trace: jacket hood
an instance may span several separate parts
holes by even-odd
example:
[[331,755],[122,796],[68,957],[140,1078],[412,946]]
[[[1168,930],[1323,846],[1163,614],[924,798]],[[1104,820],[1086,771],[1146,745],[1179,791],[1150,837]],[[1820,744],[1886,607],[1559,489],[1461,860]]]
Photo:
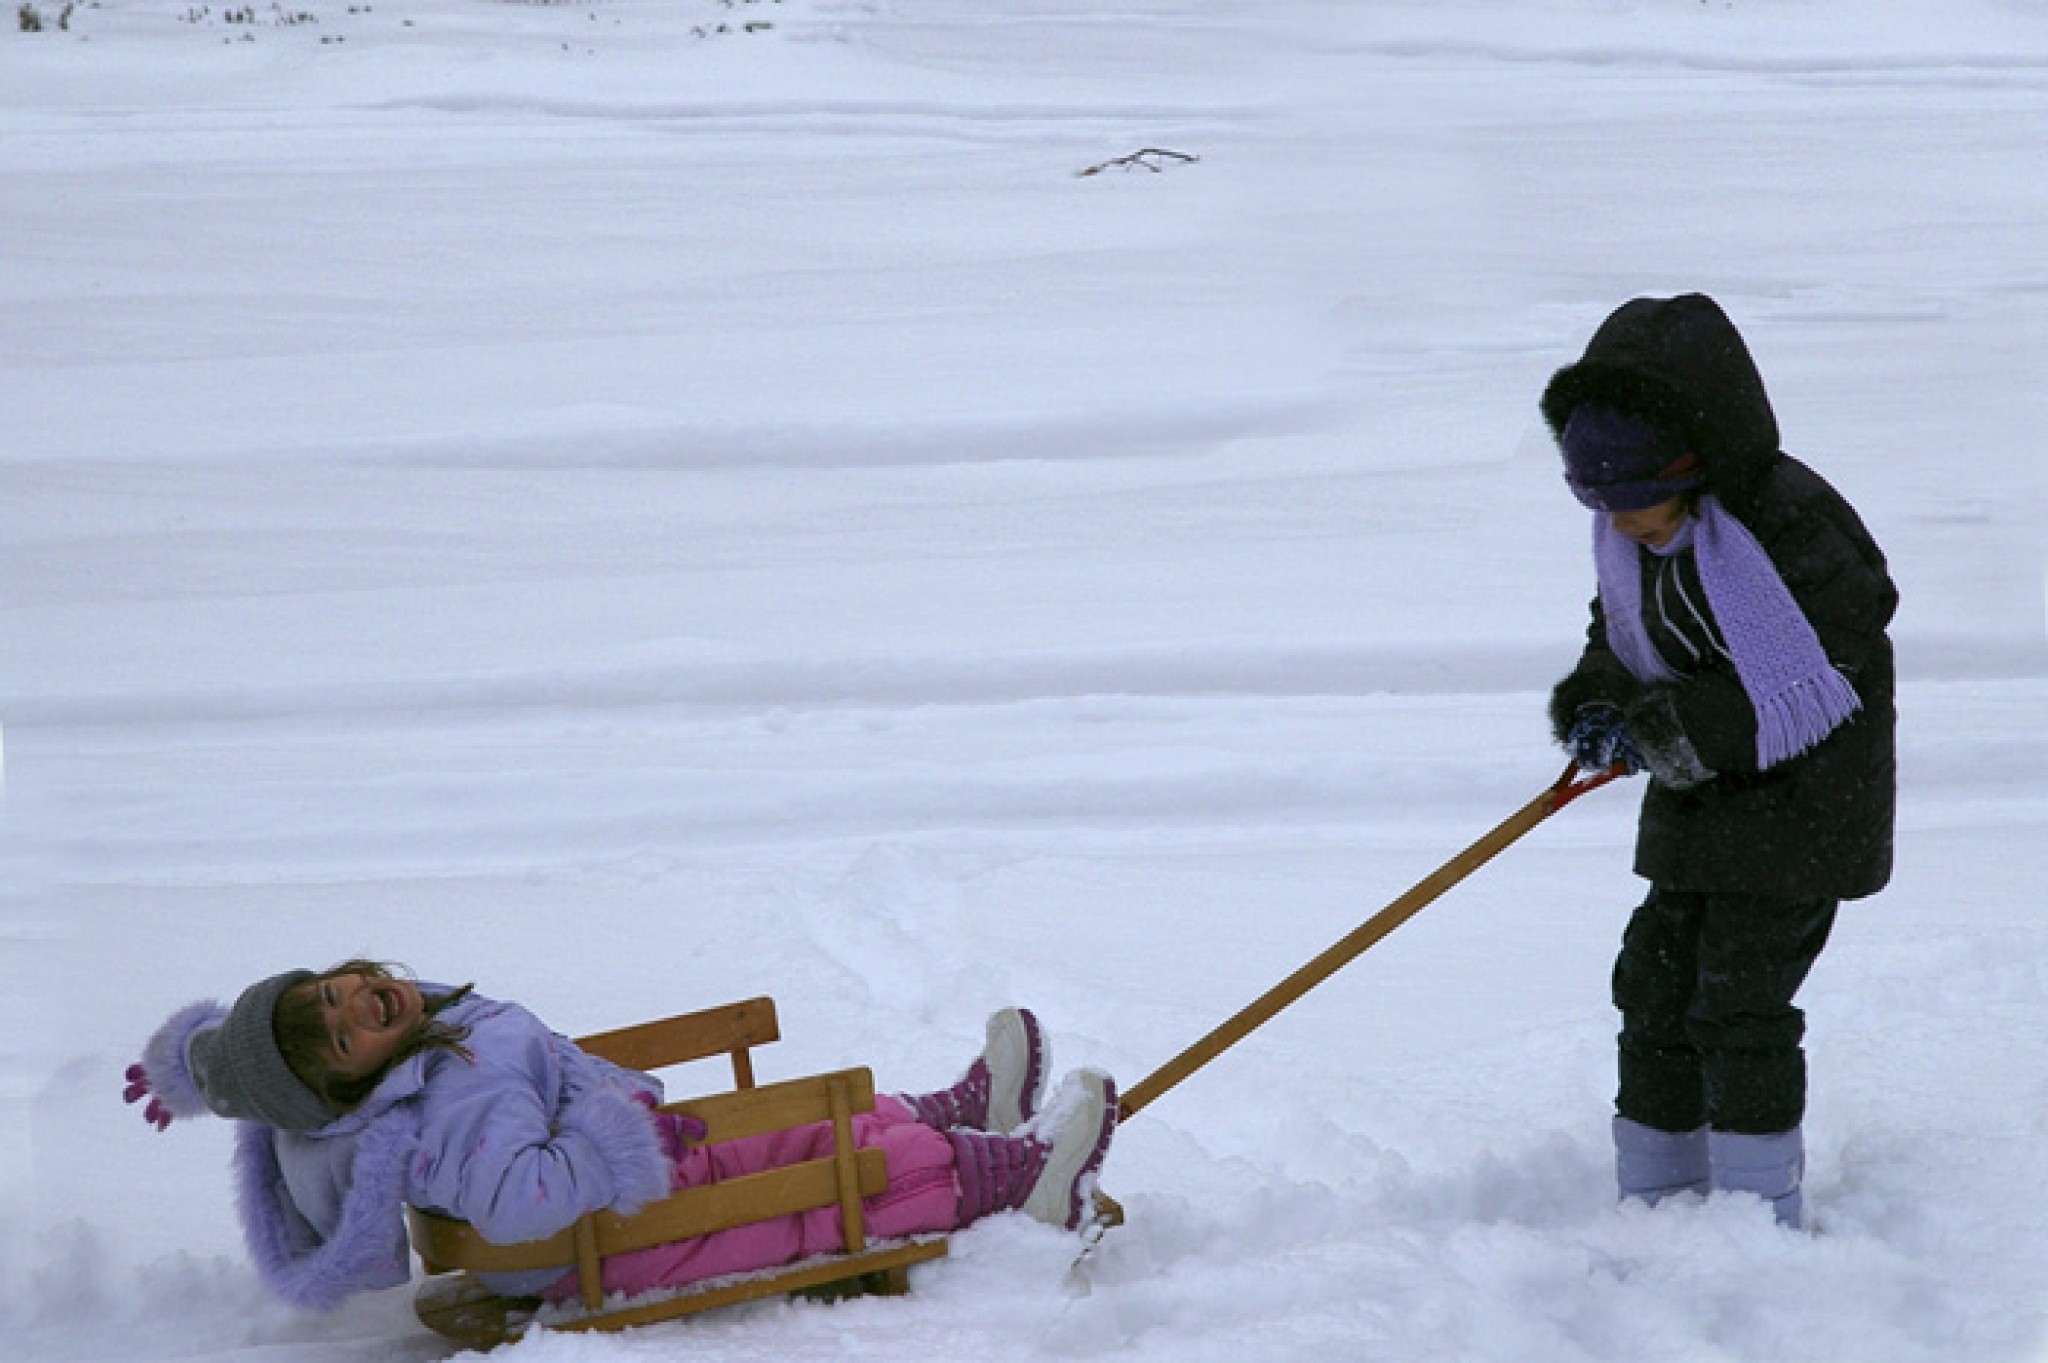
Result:
[[1706,487],[1734,505],[1742,504],[1779,456],[1779,430],[1761,376],[1738,330],[1716,302],[1701,293],[1668,298],[1638,298],[1620,307],[1596,330],[1580,360],[1555,374],[1541,396],[1541,411],[1553,437],[1560,437],[1574,410],[1595,401],[1653,422],[1682,436],[1704,464]]

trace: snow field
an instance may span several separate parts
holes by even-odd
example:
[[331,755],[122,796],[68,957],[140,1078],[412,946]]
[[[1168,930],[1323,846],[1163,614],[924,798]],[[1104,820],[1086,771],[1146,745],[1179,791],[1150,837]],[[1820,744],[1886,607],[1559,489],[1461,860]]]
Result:
[[[446,1355],[393,1292],[314,1318],[266,1302],[237,1240],[218,1124],[151,1132],[113,1100],[122,1067],[171,1008],[293,965],[369,951],[519,999],[572,1033],[764,991],[785,1019],[767,1074],[868,1062],[886,1088],[949,1082],[1000,1003],[1037,1007],[1061,1062],[1136,1081],[1516,808],[1557,775],[1541,704],[1574,651],[1589,585],[1583,529],[1533,419],[1539,385],[1625,296],[1703,287],[1744,325],[1796,451],[1857,502],[1901,580],[1901,864],[1887,893],[1849,908],[1809,987],[1813,1238],[1782,1235],[1754,1203],[1616,1209],[1609,1193],[1610,959],[1635,883],[1628,787],[1577,803],[1121,1132],[1105,1183],[1132,1215],[1076,1276],[1071,1239],[1013,1219],[973,1227],[905,1300],[754,1307],[613,1339],[539,1335],[506,1358],[832,1358],[2038,1360],[2044,1344],[2043,828],[2048,828],[2041,367],[2048,336],[2039,241],[2048,33],[2026,8],[1738,4],[952,3],[304,3],[317,23],[237,22],[153,0],[101,0],[60,32],[0,35],[0,411],[0,704],[8,780],[0,983],[22,1008],[0,1052],[0,1359],[426,1360]],[[1202,157],[1159,173],[1075,173],[1146,145]]]

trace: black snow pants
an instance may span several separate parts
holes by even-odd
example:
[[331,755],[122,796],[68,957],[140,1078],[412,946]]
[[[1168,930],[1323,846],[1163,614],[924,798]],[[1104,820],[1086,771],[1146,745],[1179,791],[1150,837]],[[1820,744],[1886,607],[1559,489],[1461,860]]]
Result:
[[1781,898],[1744,894],[1674,892],[1654,887],[1628,923],[1613,979],[1613,999],[1621,1014],[1617,1113],[1659,1131],[1683,1132],[1702,1127],[1747,1134],[1770,1134],[1798,1128],[1803,1118],[1806,1094],[1803,1014],[1791,1002],[1829,936],[1839,901]]

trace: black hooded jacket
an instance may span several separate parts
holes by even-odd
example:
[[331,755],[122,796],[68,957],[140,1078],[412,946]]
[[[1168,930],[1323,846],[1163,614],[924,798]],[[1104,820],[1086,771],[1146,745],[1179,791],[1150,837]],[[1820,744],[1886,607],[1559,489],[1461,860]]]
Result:
[[[1687,741],[1716,778],[1682,792],[1652,781],[1641,810],[1634,870],[1663,889],[1845,899],[1870,895],[1886,885],[1892,866],[1895,790],[1893,657],[1886,630],[1898,601],[1883,555],[1849,504],[1815,472],[1779,449],[1777,424],[1760,375],[1732,322],[1711,299],[1697,294],[1625,303],[1596,331],[1580,361],[1556,373],[1542,396],[1540,409],[1557,436],[1580,404],[1599,401],[1684,435],[1704,465],[1705,486],[1759,540],[1833,662],[1861,697],[1862,708],[1817,746],[1759,772],[1754,708],[1726,660],[1671,685],[1669,699]],[[1551,696],[1552,727],[1562,737],[1580,705],[1602,699],[1626,705],[1644,690],[1610,649],[1597,596],[1583,656]]]

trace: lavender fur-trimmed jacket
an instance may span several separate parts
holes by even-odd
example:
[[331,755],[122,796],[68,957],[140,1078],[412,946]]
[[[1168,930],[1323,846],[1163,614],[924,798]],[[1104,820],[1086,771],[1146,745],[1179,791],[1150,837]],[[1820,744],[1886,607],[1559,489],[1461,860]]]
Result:
[[[353,1293],[399,1285],[410,1278],[404,1203],[466,1220],[491,1242],[516,1243],[550,1236],[592,1210],[634,1211],[669,1192],[671,1170],[648,1112],[632,1096],[638,1091],[660,1096],[658,1081],[586,1054],[519,1006],[472,995],[445,1009],[436,1020],[469,1030],[464,1045],[473,1061],[443,1049],[429,1050],[398,1065],[362,1105],[312,1133],[289,1133],[256,1123],[238,1123],[235,1160],[240,1218],[247,1243],[265,1282],[284,1300],[304,1308],[328,1310]],[[218,1003],[188,1007],[164,1026],[145,1052],[144,1063],[159,1097],[180,1117],[205,1112],[186,1051],[192,1036],[226,1017]],[[503,1293],[533,1293],[561,1274],[550,1269],[532,1275],[489,1275],[490,1286]]]

